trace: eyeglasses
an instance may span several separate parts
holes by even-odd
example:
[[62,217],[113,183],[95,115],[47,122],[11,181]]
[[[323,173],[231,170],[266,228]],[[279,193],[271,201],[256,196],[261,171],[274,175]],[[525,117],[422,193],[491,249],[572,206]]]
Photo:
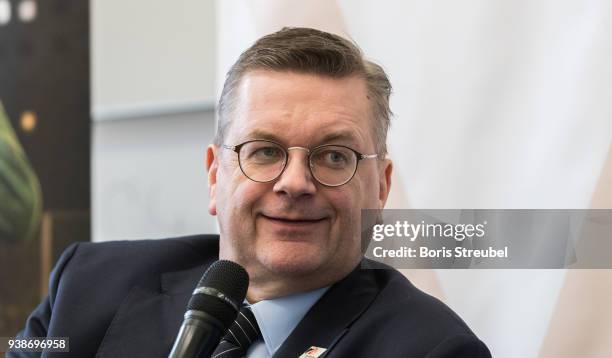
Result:
[[293,150],[304,150],[308,155],[309,169],[314,179],[324,186],[335,187],[345,184],[351,180],[357,171],[358,163],[362,160],[378,158],[378,154],[362,154],[351,148],[340,145],[323,145],[310,149],[302,147],[294,147],[286,148],[275,142],[267,140],[251,140],[235,146],[222,145],[223,148],[231,150],[238,154],[239,166],[244,175],[253,181],[263,183],[275,180],[281,176],[287,165],[288,151]]

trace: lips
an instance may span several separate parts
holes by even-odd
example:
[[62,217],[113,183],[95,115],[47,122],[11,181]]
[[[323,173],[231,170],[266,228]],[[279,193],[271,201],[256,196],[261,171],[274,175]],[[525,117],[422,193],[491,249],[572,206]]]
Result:
[[284,224],[293,225],[291,224],[298,225],[303,225],[314,224],[319,223],[327,219],[326,217],[292,217],[272,216],[261,214],[261,216],[271,221]]
[[302,216],[286,214],[282,216],[273,216],[260,213],[259,218],[261,224],[260,228],[267,238],[281,242],[305,242],[309,243],[318,242],[321,239],[317,239],[330,224],[330,217],[312,216]]

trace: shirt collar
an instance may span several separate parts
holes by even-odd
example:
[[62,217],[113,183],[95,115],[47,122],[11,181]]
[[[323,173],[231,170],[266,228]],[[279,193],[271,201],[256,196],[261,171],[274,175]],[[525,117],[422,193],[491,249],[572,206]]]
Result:
[[308,311],[327,290],[329,286],[316,290],[277,298],[269,300],[263,300],[254,304],[250,305],[258,324],[267,350],[270,356],[273,356],[278,349],[302,319]]

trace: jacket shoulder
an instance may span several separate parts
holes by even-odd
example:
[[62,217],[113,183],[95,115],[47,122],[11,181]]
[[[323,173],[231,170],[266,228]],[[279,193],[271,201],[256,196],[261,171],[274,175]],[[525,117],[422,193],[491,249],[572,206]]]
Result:
[[194,235],[174,238],[147,240],[112,241],[95,243],[87,242],[76,243],[67,248],[60,258],[49,283],[60,281],[64,284],[76,283],[80,285],[89,282],[99,285],[106,283],[112,284],[115,290],[123,286],[127,289],[137,280],[142,284],[142,279],[155,278],[159,274],[170,271],[177,271],[192,268],[217,257],[218,253],[218,235]]
[[218,249],[219,235],[192,235],[179,237],[159,239],[149,239],[123,240],[99,242],[78,242],[74,243],[67,248],[64,253],[78,252],[78,255],[97,256],[106,260],[120,260],[128,257],[137,261],[138,257],[147,258],[153,256],[167,256],[172,258],[171,254],[188,253],[207,257]]
[[74,345],[75,355],[86,356],[93,356],[118,309],[133,287],[154,293],[160,292],[162,283],[161,274],[198,268],[216,260],[218,255],[218,235],[198,235],[194,236],[166,239],[151,240],[117,241],[98,243],[74,243],[64,251],[54,268],[49,283],[49,294],[33,312],[28,319],[20,337],[69,336],[79,342],[80,346]]
[[429,321],[435,320],[435,326],[438,330],[441,325],[457,331],[457,333],[473,334],[469,328],[461,318],[449,307],[438,299],[424,292],[415,286],[401,273],[393,268],[386,270],[374,270],[377,277],[377,281],[381,285],[379,293],[373,304],[381,305],[381,306],[397,315],[397,319],[406,320],[418,320],[422,318],[428,318]]
[[[373,271],[380,289],[379,293],[365,314],[369,317],[365,321],[372,327],[378,327],[377,335],[381,340],[398,343],[396,349],[414,354],[432,357],[455,356],[490,357],[488,350],[462,319],[449,307],[444,303],[414,286],[405,276],[395,269],[378,269]],[[473,355],[463,355],[464,351]]]

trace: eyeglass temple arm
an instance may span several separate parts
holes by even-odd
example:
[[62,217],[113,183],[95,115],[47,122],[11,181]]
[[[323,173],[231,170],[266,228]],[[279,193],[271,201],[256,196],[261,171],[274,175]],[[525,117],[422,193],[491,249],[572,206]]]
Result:
[[360,159],[364,160],[365,159],[372,159],[377,158],[380,156],[377,154],[369,154],[371,155],[360,154]]
[[224,144],[222,144],[222,146],[223,148],[231,150],[235,152],[238,152],[238,146],[231,146]]

